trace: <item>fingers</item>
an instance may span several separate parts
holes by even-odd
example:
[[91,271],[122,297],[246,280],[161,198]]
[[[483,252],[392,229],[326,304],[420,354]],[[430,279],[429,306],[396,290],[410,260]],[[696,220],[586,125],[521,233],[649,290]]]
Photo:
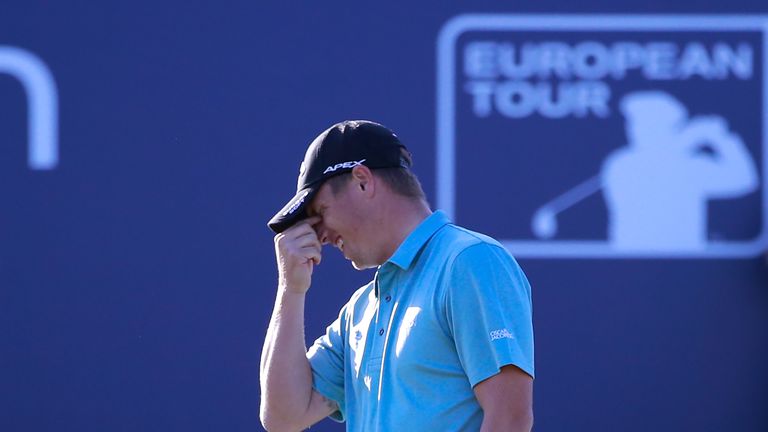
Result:
[[319,265],[322,259],[322,255],[321,250],[319,244],[305,247],[301,249],[305,258],[306,258],[307,262],[312,261],[315,265]]
[[286,240],[291,241],[301,238],[305,236],[313,236],[317,239],[317,234],[312,226],[305,220],[294,225],[281,233],[277,234],[274,238],[275,242],[284,241]]
[[308,247],[314,247],[321,248],[322,245],[317,236],[309,234],[301,237],[295,240],[297,246],[301,248]]
[[[318,255],[321,252],[322,245],[317,236],[313,233],[307,233],[298,238],[294,239],[291,243],[291,245],[295,250],[303,252],[310,250],[317,251]],[[319,264],[319,260],[317,260],[316,264]]]
[[322,220],[321,216],[316,215],[307,218],[302,221],[302,222],[311,226],[313,226],[317,224]]
[[313,232],[304,234],[297,238],[293,239],[292,243],[297,249],[301,249],[312,248],[319,250],[321,249],[322,245],[318,237]]
[[322,219],[318,216],[314,216],[303,220],[297,223],[282,233],[288,236],[295,238],[305,234],[310,233],[316,234],[315,230],[314,225],[318,224]]
[[274,238],[280,284],[286,289],[301,293],[305,292],[310,288],[313,266],[320,264],[322,258],[321,251],[322,246],[314,227],[321,222],[322,218],[315,216],[303,220],[279,234]]
[[302,263],[312,262],[316,265],[321,262],[321,251],[322,245],[315,230],[312,225],[320,222],[321,218],[317,216],[303,220],[281,233],[275,236],[275,245],[279,256],[292,257]]

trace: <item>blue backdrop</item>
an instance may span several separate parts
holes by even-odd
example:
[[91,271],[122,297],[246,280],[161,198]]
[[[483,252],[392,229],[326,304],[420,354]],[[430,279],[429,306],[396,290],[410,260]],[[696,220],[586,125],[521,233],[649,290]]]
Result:
[[[447,21],[466,13],[768,14],[766,3],[744,0],[727,2],[602,1],[528,3],[431,1],[408,5],[329,2],[296,6],[242,1],[68,2],[6,0],[0,7],[0,46],[19,48],[37,57],[52,74],[56,90],[57,154],[43,153],[45,167],[30,163],[29,98],[18,71],[0,62],[0,431],[258,431],[259,356],[274,297],[276,281],[272,235],[265,223],[294,192],[299,163],[308,142],[331,123],[350,118],[374,119],[394,129],[414,154],[416,169],[433,204],[438,202],[438,146],[444,143],[438,123],[439,95],[438,38]],[[534,400],[537,431],[768,431],[768,263],[754,247],[737,256],[657,255],[594,258],[517,254],[533,286],[537,378]],[[587,158],[582,151],[547,150],[534,128],[548,128],[539,117],[515,127],[491,116],[486,124],[471,116],[467,93],[459,86],[454,90],[457,158],[455,215],[460,224],[504,238],[535,239],[527,225],[536,206],[593,174],[610,148],[595,147]],[[758,239],[765,220],[764,167],[764,35],[753,28],[726,40],[753,44],[753,76],[747,87],[717,87],[709,98],[695,88],[666,83],[659,87],[696,106],[690,114],[718,112],[744,138],[761,184],[758,190],[711,213],[717,228],[708,238],[731,240]],[[328,249],[309,293],[306,334],[309,343],[324,330],[354,289],[371,279],[372,272],[355,272],[339,254]],[[560,217],[563,238],[605,239],[605,206],[597,194]],[[567,133],[613,134],[605,141],[618,148],[623,133],[618,120],[604,127],[564,123]],[[485,38],[515,42],[523,36],[508,29],[484,34],[474,29],[449,48],[458,54],[468,42]],[[522,144],[514,153],[493,138],[504,128]],[[472,162],[496,157],[488,170],[478,170]],[[328,419],[312,430],[344,430]],[[569,42],[575,36],[563,30],[555,36]],[[461,77],[463,67],[458,59],[450,67]],[[635,39],[649,38],[638,30]]]

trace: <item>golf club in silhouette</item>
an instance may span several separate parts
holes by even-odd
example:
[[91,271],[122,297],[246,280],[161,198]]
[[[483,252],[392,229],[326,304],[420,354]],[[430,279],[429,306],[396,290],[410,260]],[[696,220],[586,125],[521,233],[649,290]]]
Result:
[[531,225],[533,233],[538,237],[544,239],[549,239],[553,237],[557,234],[558,228],[557,215],[587,198],[601,189],[601,180],[600,176],[594,176],[560,195],[539,208],[534,214],[532,220]]

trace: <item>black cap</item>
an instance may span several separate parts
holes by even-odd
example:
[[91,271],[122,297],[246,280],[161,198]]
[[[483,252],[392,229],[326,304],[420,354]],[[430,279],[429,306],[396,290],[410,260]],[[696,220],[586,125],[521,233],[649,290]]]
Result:
[[361,120],[350,120],[335,124],[323,132],[309,145],[300,169],[296,194],[267,224],[274,232],[280,233],[307,216],[307,207],[324,181],[331,177],[351,171],[355,166],[364,165],[371,169],[397,167],[409,167],[409,162],[403,156],[403,150],[408,151],[394,133],[382,125],[374,122]]

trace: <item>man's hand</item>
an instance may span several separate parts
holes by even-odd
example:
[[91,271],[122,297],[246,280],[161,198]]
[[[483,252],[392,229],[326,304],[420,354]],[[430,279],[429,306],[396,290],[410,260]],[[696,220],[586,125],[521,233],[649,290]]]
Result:
[[304,336],[304,295],[310,286],[313,266],[321,262],[321,245],[314,227],[321,221],[321,217],[314,216],[300,222],[278,235],[274,238],[279,274],[279,288],[271,320],[262,351],[260,374],[261,393],[260,418],[263,426],[270,431],[294,431],[303,430],[339,409],[337,403],[327,399],[312,388],[312,372],[306,353],[306,344]]
[[322,220],[319,216],[313,216],[300,222],[283,232],[275,236],[274,240],[279,276],[279,286],[284,290],[303,294],[310,288],[313,266],[321,263],[321,244],[313,226]]

